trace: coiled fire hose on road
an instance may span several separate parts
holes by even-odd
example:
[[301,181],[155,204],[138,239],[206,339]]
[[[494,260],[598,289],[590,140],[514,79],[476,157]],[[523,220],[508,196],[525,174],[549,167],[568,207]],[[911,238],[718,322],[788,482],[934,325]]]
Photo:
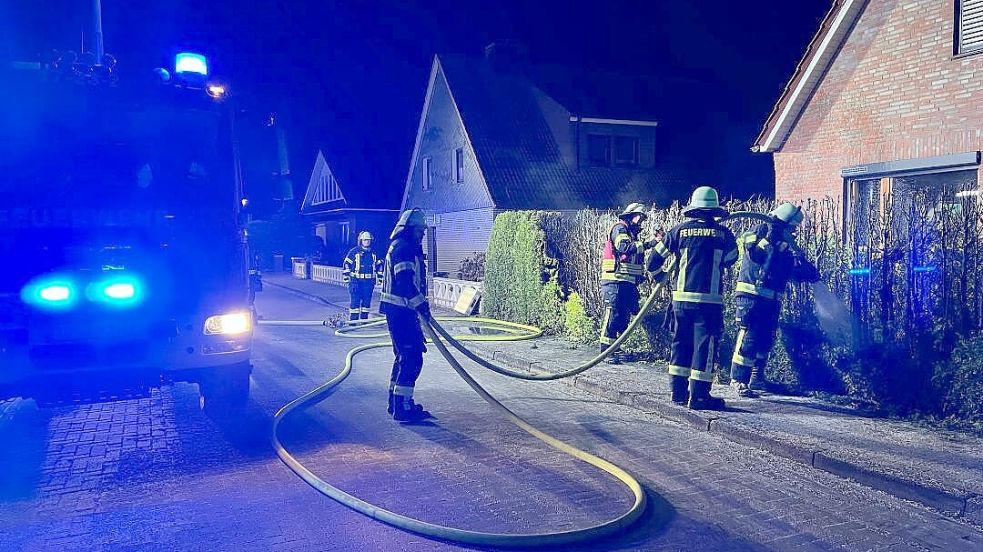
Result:
[[[358,346],[348,351],[343,369],[327,382],[281,407],[273,417],[271,441],[278,457],[303,480],[326,496],[354,510],[395,527],[425,536],[463,544],[508,547],[535,547],[565,545],[595,540],[621,532],[637,520],[645,512],[646,496],[639,482],[625,470],[610,462],[567,443],[538,429],[497,400],[471,376],[445,346],[444,340],[471,360],[496,373],[523,380],[548,381],[575,376],[595,366],[620,346],[642,321],[654,303],[661,286],[657,284],[626,330],[603,352],[581,365],[559,373],[520,373],[490,362],[473,353],[462,345],[461,341],[514,341],[534,339],[542,335],[542,331],[536,327],[484,318],[435,318],[420,316],[423,328],[432,344],[465,382],[489,404],[521,429],[554,448],[610,474],[626,486],[633,496],[633,503],[627,511],[614,519],[583,528],[563,531],[519,534],[481,532],[434,524],[399,514],[371,504],[329,484],[295,458],[282,444],[278,432],[281,422],[291,413],[313,406],[327,398],[351,373],[355,356],[369,350],[391,346],[389,339]],[[498,335],[477,335],[451,336],[437,320],[464,323],[503,333]],[[330,326],[326,320],[260,320],[259,325],[278,326]],[[343,337],[380,338],[388,335],[381,333],[353,336],[354,331],[384,324],[384,319],[337,330],[336,335]],[[758,213],[742,213],[731,214],[725,221],[744,216],[765,220]]]
[[[580,529],[553,532],[516,534],[473,531],[430,523],[399,514],[371,504],[329,484],[293,456],[280,441],[278,430],[282,421],[291,413],[314,405],[328,397],[351,372],[355,356],[363,351],[392,346],[389,340],[373,342],[358,346],[348,352],[343,369],[327,382],[284,406],[273,416],[272,443],[279,458],[302,479],[323,494],[365,515],[404,530],[430,537],[464,544],[507,547],[532,547],[566,545],[598,539],[619,533],[636,521],[645,512],[646,496],[639,482],[626,471],[612,463],[578,448],[538,429],[498,401],[470,376],[437,336],[431,326],[432,319],[421,317],[422,327],[429,337],[427,341],[435,347],[462,379],[489,404],[513,423],[534,437],[556,449],[608,473],[624,484],[632,494],[632,505],[627,511],[613,519]],[[484,329],[502,331],[504,335],[457,336],[454,340],[517,340],[532,339],[541,335],[541,331],[534,327],[479,318],[446,318],[454,321],[480,326]],[[325,321],[295,321],[260,321],[262,325],[279,326],[325,326]],[[338,336],[352,337],[352,331],[385,324],[384,319],[370,323],[343,329],[337,332]],[[370,334],[362,337],[375,338],[381,334]]]

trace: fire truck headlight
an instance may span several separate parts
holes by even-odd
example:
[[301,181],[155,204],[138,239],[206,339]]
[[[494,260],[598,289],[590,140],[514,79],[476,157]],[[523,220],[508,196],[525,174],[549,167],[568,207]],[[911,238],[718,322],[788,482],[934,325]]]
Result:
[[250,331],[252,324],[251,314],[248,312],[236,312],[227,314],[212,316],[206,319],[204,326],[204,333],[207,335],[240,335]]

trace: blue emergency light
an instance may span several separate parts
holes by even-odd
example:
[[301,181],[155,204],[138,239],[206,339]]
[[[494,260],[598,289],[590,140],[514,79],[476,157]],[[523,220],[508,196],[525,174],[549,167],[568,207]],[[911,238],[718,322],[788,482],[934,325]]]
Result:
[[26,303],[40,309],[49,310],[54,310],[70,308],[75,302],[77,298],[75,285],[68,279],[48,275],[49,276],[35,280],[27,284],[21,291],[22,300]]
[[923,273],[934,272],[938,268],[934,266],[913,266],[913,272],[918,273]]
[[870,268],[865,267],[863,268],[857,268],[849,269],[848,272],[849,275],[868,275],[872,272]]
[[87,294],[89,300],[109,306],[117,306],[121,307],[134,305],[142,300],[142,291],[140,281],[132,275],[123,275],[95,282],[88,287]]
[[208,68],[206,56],[200,54],[183,52],[176,55],[175,60],[175,74],[190,73],[204,76],[208,76]]
[[52,303],[60,303],[68,301],[72,298],[72,291],[71,286],[59,284],[50,284],[39,289],[37,295],[40,300]]

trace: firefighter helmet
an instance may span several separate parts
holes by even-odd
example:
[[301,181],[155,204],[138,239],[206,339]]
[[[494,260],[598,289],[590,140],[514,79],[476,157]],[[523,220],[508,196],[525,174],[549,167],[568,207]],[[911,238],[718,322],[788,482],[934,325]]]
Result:
[[695,189],[692,195],[689,203],[683,210],[683,214],[687,216],[701,216],[708,215],[714,217],[722,217],[728,214],[726,210],[720,207],[718,192],[713,188],[709,186],[702,186]]
[[403,211],[389,238],[394,239],[401,232],[406,229],[411,227],[424,228],[426,225],[426,218],[422,210],[418,208],[414,208]]
[[358,237],[358,241],[359,243],[363,241],[363,240],[367,240],[372,241],[373,237],[370,232],[366,231],[363,231],[359,233]]
[[801,207],[793,205],[794,204],[785,201],[768,214],[772,217],[791,226],[797,226],[803,221],[804,217]]
[[643,219],[647,218],[647,213],[645,207],[642,203],[634,202],[636,203],[630,203],[618,216],[619,218],[626,219],[630,218],[635,215],[641,215]]

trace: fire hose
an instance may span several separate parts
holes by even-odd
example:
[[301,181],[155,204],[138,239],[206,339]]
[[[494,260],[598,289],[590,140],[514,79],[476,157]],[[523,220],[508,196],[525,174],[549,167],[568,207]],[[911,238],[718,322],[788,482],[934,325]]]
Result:
[[[281,442],[278,431],[283,420],[292,413],[312,406],[326,399],[351,373],[355,356],[369,350],[392,346],[389,340],[374,342],[355,347],[347,353],[344,366],[333,378],[280,408],[273,417],[271,439],[273,447],[281,461],[311,486],[326,496],[364,515],[401,529],[428,537],[465,544],[508,547],[535,547],[567,545],[595,540],[620,533],[640,518],[646,507],[646,496],[639,482],[627,471],[608,461],[576,447],[538,429],[496,399],[470,375],[448,349],[444,341],[479,365],[502,375],[525,380],[548,381],[575,376],[595,366],[616,350],[639,325],[655,302],[661,287],[657,284],[625,331],[601,353],[581,365],[559,373],[524,373],[514,371],[483,359],[462,345],[461,341],[515,341],[533,339],[542,336],[542,330],[533,326],[478,317],[434,318],[420,314],[421,325],[428,338],[454,370],[480,397],[519,428],[553,448],[606,472],[627,487],[633,498],[631,508],[613,519],[579,529],[537,533],[497,533],[474,531],[431,523],[406,516],[374,505],[331,485],[294,457]],[[483,329],[495,330],[505,334],[452,336],[437,321],[451,321],[473,324]],[[354,331],[384,324],[384,319],[337,330],[336,335],[342,337],[381,338],[387,333],[353,335]],[[318,320],[261,320],[258,324],[273,326],[328,326],[329,322]],[[762,219],[759,213],[740,212],[731,214],[726,220],[744,217]]]

